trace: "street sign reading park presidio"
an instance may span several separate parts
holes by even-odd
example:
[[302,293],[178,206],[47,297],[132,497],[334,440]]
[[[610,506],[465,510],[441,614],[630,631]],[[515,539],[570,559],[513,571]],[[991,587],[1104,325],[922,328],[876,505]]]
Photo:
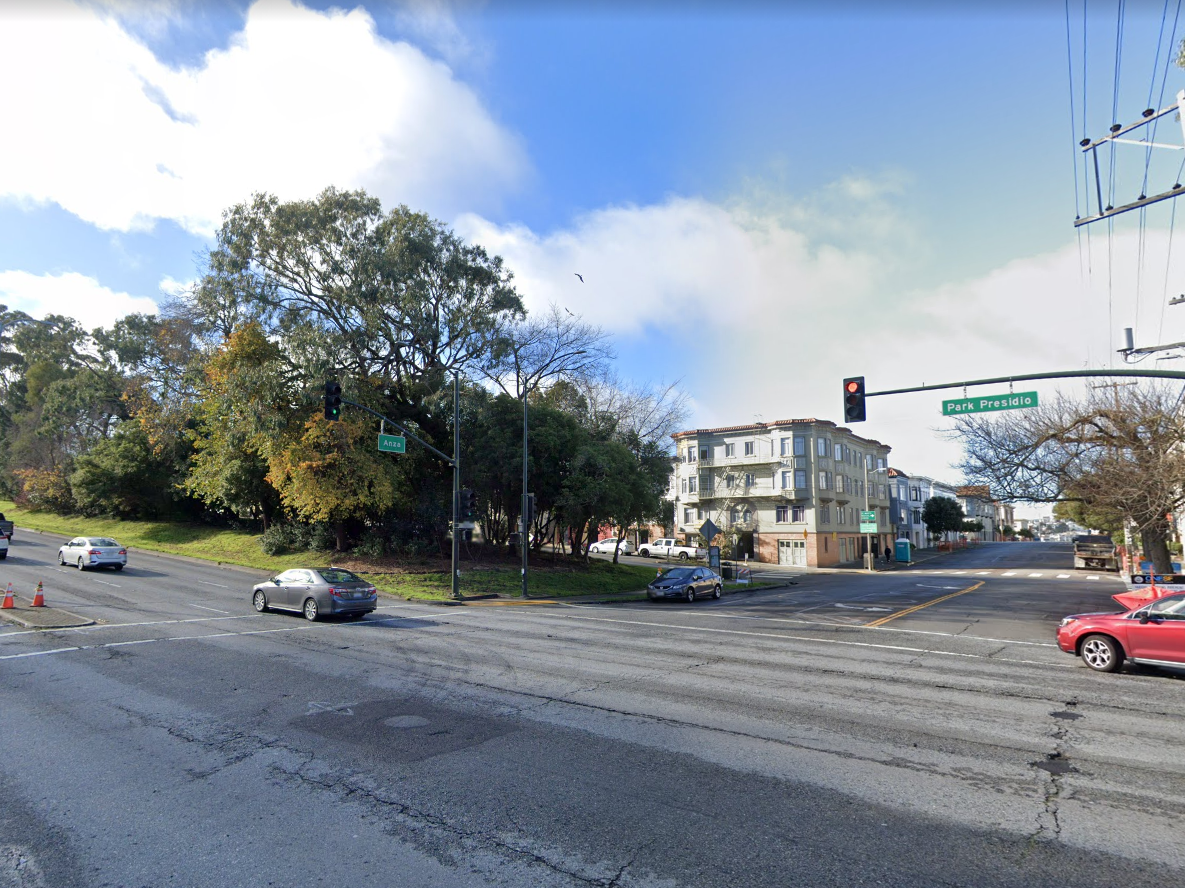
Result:
[[1029,408],[1038,406],[1038,395],[1035,391],[1034,392],[1011,393],[943,401],[942,410],[944,416],[972,413]]

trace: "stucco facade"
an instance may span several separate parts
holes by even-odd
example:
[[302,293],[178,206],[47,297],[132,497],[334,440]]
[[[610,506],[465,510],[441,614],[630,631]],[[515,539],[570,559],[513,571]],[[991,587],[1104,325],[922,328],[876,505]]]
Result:
[[[895,537],[890,519],[887,463],[890,447],[828,421],[811,418],[686,431],[674,434],[676,456],[672,491],[677,535],[693,539],[709,517],[723,532],[715,543],[731,545],[734,536],[737,548],[757,561],[819,567],[859,562],[869,542],[881,554]],[[866,509],[875,513],[876,534],[860,533],[860,512]]]

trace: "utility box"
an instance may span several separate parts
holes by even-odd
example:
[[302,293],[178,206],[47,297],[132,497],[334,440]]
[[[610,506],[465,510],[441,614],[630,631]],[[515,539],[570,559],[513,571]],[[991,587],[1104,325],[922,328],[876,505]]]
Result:
[[896,561],[904,563],[912,563],[911,550],[911,542],[907,539],[897,539],[894,543],[894,557]]

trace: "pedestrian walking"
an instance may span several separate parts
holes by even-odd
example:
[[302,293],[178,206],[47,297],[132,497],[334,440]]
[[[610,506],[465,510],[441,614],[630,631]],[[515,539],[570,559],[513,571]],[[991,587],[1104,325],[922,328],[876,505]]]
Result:
[[893,552],[891,544],[886,544],[885,551],[885,558],[886,562],[891,562],[893,559]]

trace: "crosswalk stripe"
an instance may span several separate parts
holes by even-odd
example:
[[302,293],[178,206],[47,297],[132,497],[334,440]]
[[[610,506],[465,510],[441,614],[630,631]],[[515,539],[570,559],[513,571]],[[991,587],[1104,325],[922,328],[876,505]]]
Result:
[[1028,577],[1033,578],[1039,578],[1043,576],[1043,574],[1039,572],[1033,572],[1035,573],[1030,573],[1029,572]]
[[1057,578],[1061,579],[1070,578],[1070,574],[1057,574],[1056,577]]
[[1002,573],[1001,576],[1009,577],[1010,576],[1015,576],[1017,572],[1015,571],[1009,571]]

